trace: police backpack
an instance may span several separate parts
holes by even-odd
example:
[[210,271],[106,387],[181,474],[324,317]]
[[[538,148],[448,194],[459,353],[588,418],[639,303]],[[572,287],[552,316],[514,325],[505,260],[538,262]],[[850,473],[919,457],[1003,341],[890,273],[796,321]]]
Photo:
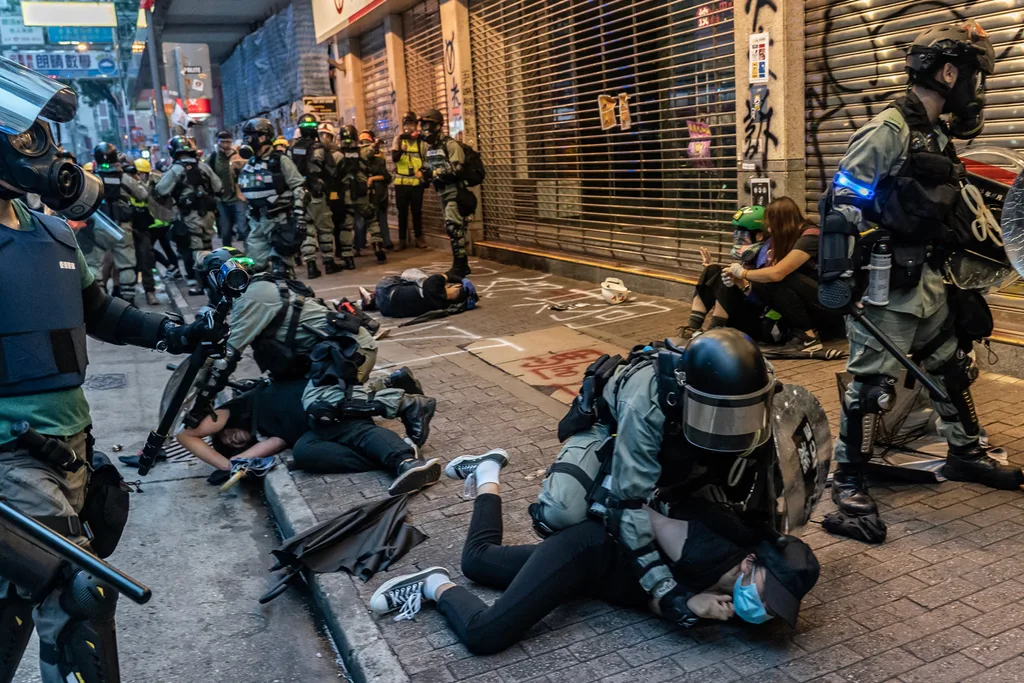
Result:
[[472,147],[460,141],[456,141],[462,149],[464,157],[464,162],[460,174],[460,179],[469,187],[473,187],[481,185],[485,178],[486,174],[485,167],[479,152]]

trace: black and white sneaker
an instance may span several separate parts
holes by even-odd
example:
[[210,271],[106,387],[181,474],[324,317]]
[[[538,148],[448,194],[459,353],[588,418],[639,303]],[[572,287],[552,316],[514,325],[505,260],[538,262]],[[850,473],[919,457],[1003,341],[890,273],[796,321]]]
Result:
[[420,611],[424,597],[423,592],[426,579],[433,574],[442,574],[446,580],[451,579],[446,569],[442,567],[432,567],[415,573],[399,576],[384,583],[372,595],[370,601],[370,609],[377,614],[385,614],[398,609],[399,613],[393,620],[411,620]]
[[464,455],[451,460],[445,468],[445,474],[447,478],[464,480],[475,474],[476,468],[483,462],[487,460],[493,460],[499,463],[500,468],[504,468],[509,463],[509,455],[504,449],[495,448],[481,455]]
[[390,496],[395,496],[414,492],[438,482],[441,476],[441,468],[439,459],[435,458],[425,461],[418,458],[414,458],[399,464],[399,473],[390,486],[388,491]]

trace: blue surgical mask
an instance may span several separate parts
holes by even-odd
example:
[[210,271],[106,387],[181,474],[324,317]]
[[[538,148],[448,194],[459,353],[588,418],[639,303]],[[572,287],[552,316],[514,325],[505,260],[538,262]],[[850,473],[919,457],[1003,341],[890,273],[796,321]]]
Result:
[[737,616],[750,623],[759,624],[770,620],[774,617],[768,613],[758,593],[757,588],[752,575],[750,585],[742,585],[744,575],[741,573],[734,584],[733,599],[733,606]]

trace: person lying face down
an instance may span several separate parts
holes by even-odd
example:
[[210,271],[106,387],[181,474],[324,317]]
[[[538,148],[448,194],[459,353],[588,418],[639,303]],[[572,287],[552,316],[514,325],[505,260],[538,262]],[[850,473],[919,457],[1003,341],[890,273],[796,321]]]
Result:
[[750,623],[762,623],[777,618],[795,627],[801,600],[817,581],[820,567],[810,548],[796,537],[785,537],[778,543],[763,541],[749,548],[739,546],[701,522],[670,519],[648,508],[657,544],[678,583],[691,589],[684,616],[661,614],[657,601],[639,585],[627,552],[605,530],[601,522],[590,519],[555,533],[536,545],[502,546],[502,514],[498,480],[500,470],[508,463],[508,454],[500,448],[478,456],[463,456],[451,461],[444,472],[448,477],[471,480],[478,494],[462,555],[461,570],[467,579],[505,591],[490,607],[465,588],[453,583],[445,567],[433,567],[386,581],[371,597],[370,606],[378,615],[399,609],[397,620],[413,618],[425,601],[434,602],[457,636],[473,654],[495,654],[513,645],[539,621],[566,600],[585,596],[636,609],[649,609],[679,624],[690,627],[701,619],[724,620],[737,616]]
[[363,310],[378,310],[386,317],[415,317],[431,311],[446,309],[455,304],[466,303],[466,310],[473,310],[479,297],[472,282],[466,278],[457,283],[450,283],[444,274],[429,275],[418,269],[408,269],[399,276],[384,277],[377,285],[373,293],[360,287],[360,296]]

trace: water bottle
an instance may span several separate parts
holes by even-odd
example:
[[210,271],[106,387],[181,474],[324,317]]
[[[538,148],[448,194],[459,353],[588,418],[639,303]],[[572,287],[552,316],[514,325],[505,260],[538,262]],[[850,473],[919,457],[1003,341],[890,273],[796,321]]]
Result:
[[892,249],[888,237],[882,237],[872,247],[868,269],[870,274],[866,293],[863,299],[865,303],[876,306],[886,306],[889,302],[889,295],[892,258]]

